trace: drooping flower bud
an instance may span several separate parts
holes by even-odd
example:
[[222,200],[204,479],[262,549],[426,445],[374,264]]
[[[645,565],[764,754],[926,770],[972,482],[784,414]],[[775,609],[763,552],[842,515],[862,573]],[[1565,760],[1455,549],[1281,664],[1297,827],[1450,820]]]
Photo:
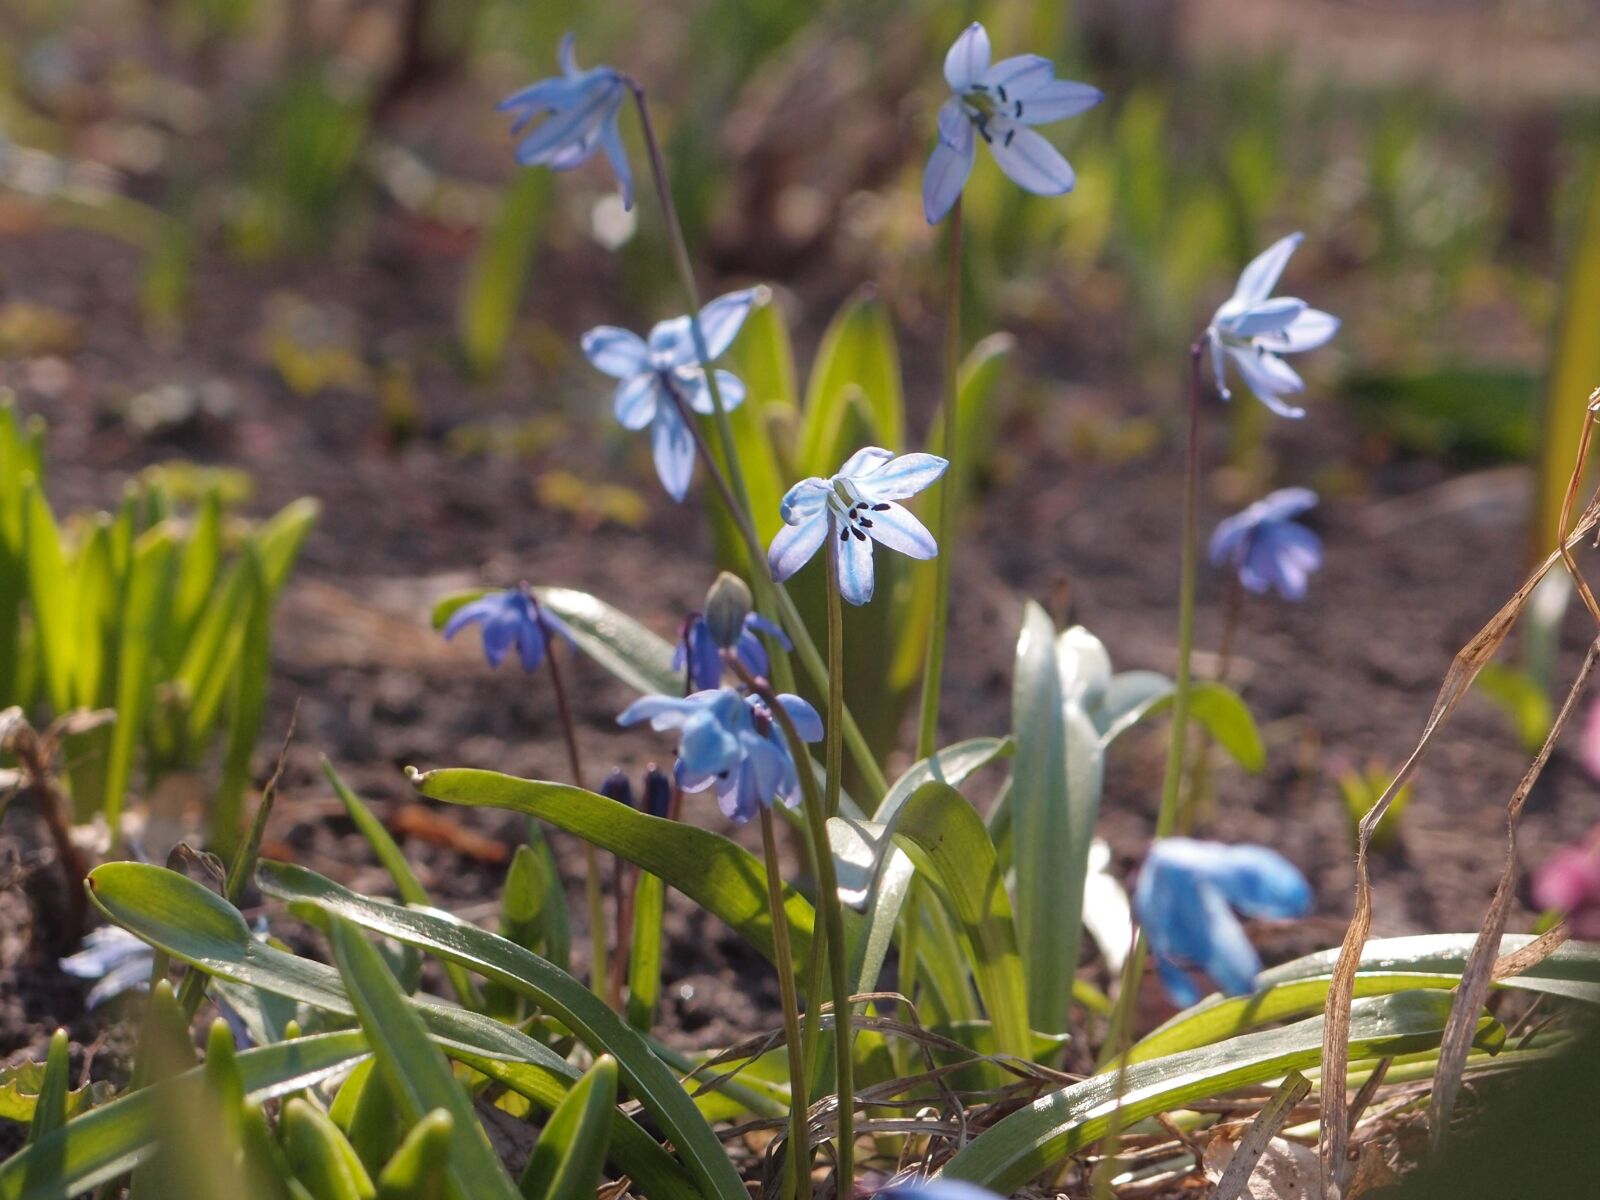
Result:
[[673,786],[669,777],[653,763],[648,766],[643,782],[643,798],[642,809],[650,815],[665,818],[670,815],[673,793]]
[[613,769],[604,780],[599,790],[600,794],[632,808],[636,807],[634,790],[628,776],[619,769]]
[[744,581],[731,573],[725,571],[720,573],[706,595],[705,619],[713,639],[719,647],[726,649],[735,647],[744,631],[745,621],[751,610],[753,602],[751,591]]

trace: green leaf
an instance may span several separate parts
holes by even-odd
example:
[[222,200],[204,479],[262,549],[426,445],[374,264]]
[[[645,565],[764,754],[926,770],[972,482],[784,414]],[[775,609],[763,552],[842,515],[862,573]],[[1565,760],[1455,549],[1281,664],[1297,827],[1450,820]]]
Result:
[[[728,413],[736,456],[743,473],[758,537],[765,546],[783,525],[779,505],[786,489],[786,475],[773,439],[772,418],[792,420],[796,409],[795,371],[790,337],[778,306],[769,299],[753,308],[728,354],[728,367],[746,386],[746,401]],[[743,540],[724,506],[715,500],[708,502],[717,538],[718,562],[744,563]],[[713,454],[726,469],[718,441],[712,440]]]
[[403,1126],[391,1091],[375,1068],[375,1062],[369,1059],[358,1066],[342,1083],[330,1107],[329,1116],[343,1132],[358,1156],[369,1171],[380,1170],[397,1148]]
[[221,565],[223,504],[220,490],[213,486],[205,493],[187,536],[179,561],[174,598],[174,615],[170,632],[175,661],[193,631],[218,580]]
[[132,776],[135,754],[143,739],[155,684],[153,650],[159,644],[169,611],[174,543],[170,529],[161,524],[145,532],[133,543],[117,660],[116,708],[118,717],[112,730],[103,809],[109,829],[118,831],[120,814]]
[[57,1029],[51,1038],[44,1069],[26,1140],[31,1145],[64,1125],[68,1116],[68,1097],[70,1090],[68,1071],[69,1038],[65,1029]]
[[1041,606],[1029,601],[1024,613],[1013,682],[1013,727],[1017,746],[1008,801],[1014,831],[1012,845],[1017,901],[1017,922],[1028,989],[1028,1012],[1035,1028],[1046,1033],[1066,1032],[1070,1017],[1071,992],[1082,935],[1082,907],[1095,821],[1099,811],[1103,772],[1098,731],[1079,706],[1066,704],[1054,625]]
[[[37,1062],[22,1062],[12,1066],[0,1067],[0,1119],[25,1124],[33,1121],[45,1078],[45,1064]],[[113,1092],[112,1085],[102,1082],[94,1082],[67,1093],[65,1099],[66,1117],[71,1118],[97,1104],[105,1102]]]
[[[1104,1135],[1117,1108],[1124,1127],[1158,1113],[1315,1065],[1320,1060],[1323,1019],[1316,1017],[1286,1027],[1244,1035],[1225,1042],[1137,1064],[1123,1072],[1108,1071],[1049,1094],[998,1122],[961,1149],[946,1165],[940,1177],[965,1180],[1007,1194]],[[1352,1009],[1349,1036],[1352,1060],[1392,1056],[1430,1048],[1438,1043],[1449,1011],[1449,996],[1436,992],[1415,991],[1356,1002]]]
[[373,1200],[377,1191],[351,1146],[326,1114],[303,1099],[296,1097],[286,1101],[281,1114],[279,1132],[288,1162],[297,1177],[318,1200]]
[[[771,961],[774,953],[764,871],[761,861],[728,839],[684,823],[651,816],[571,785],[524,780],[493,772],[465,769],[446,769],[413,775],[413,781],[424,796],[452,803],[503,808],[539,818],[654,873],[740,933]],[[802,962],[809,953],[813,915],[811,907],[793,888],[784,888],[793,954]]]
[[608,1117],[617,1099],[618,1071],[616,1059],[603,1054],[547,1121],[518,1184],[525,1200],[592,1200],[602,1174],[610,1131]]
[[[323,772],[359,833],[365,838],[384,868],[394,881],[401,900],[408,904],[431,905],[433,900],[410,867],[401,848],[364,801],[347,786],[331,763],[324,757],[322,761]],[[453,964],[445,963],[444,968],[452,989],[464,1008],[476,1011],[481,1010],[483,1001],[468,972]]]
[[[1190,715],[1241,767],[1252,773],[1259,773],[1266,766],[1266,752],[1258,727],[1245,702],[1231,689],[1213,680],[1195,683],[1190,695]],[[1130,724],[1168,711],[1173,703],[1171,690],[1164,690],[1124,713],[1119,719],[1112,736]]]
[[[192,1103],[201,1095],[205,1067],[197,1067],[174,1079],[129,1094],[89,1111],[0,1164],[0,1200],[61,1200],[62,1196],[79,1195],[125,1174],[153,1152],[162,1117],[180,1105]],[[342,1071],[368,1053],[365,1039],[360,1033],[346,1032],[307,1037],[247,1051],[238,1056],[237,1066],[245,1093],[255,1099],[276,1097],[308,1088]]]
[[1554,719],[1554,710],[1550,697],[1529,673],[1496,662],[1488,662],[1481,669],[1475,682],[1485,695],[1502,709],[1511,722],[1519,742],[1528,754],[1536,753],[1546,738]]
[[429,1113],[413,1126],[382,1171],[377,1182],[377,1200],[442,1200],[444,1179],[454,1135],[454,1120],[448,1110],[441,1108]]
[[245,793],[249,783],[251,761],[259,740],[266,713],[271,652],[272,597],[266,583],[263,564],[254,543],[246,541],[243,554],[247,601],[240,654],[233,677],[221,778],[217,786],[212,815],[212,841],[215,851],[226,857],[234,851],[241,827]]
[[961,927],[972,965],[972,971],[1002,1052],[1026,1058],[1031,1056],[1032,1042],[1022,965],[1018,953],[1010,903],[983,820],[960,793],[944,783],[931,782],[921,785],[904,804],[891,828],[900,843],[908,845],[914,861],[920,857],[928,864],[944,898]]
[[[109,863],[95,869],[90,877],[91,899],[108,918],[159,949],[216,977],[266,990],[341,1016],[355,1015],[337,972],[328,966],[281,951],[254,938],[239,911],[204,886],[173,871],[147,864]],[[497,1061],[515,1062],[518,1091],[544,1108],[553,1109],[580,1074],[546,1045],[494,1020],[430,996],[418,995],[409,1000],[447,1052],[480,1070]],[[616,1168],[633,1177],[646,1194],[666,1200],[686,1200],[694,1195],[681,1168],[638,1126],[619,1113],[611,1141]]]
[[869,291],[849,300],[826,329],[814,362],[806,396],[797,462],[798,474],[829,477],[841,464],[841,434],[847,425],[852,396],[860,398],[879,444],[896,451],[904,447],[904,419],[900,363],[892,325],[886,306]]
[[338,967],[361,1025],[368,1037],[380,1072],[402,1112],[412,1123],[440,1107],[452,1115],[453,1131],[446,1176],[456,1200],[514,1200],[517,1194],[475,1116],[470,1099],[377,951],[350,922],[334,917],[330,934]]
[[633,898],[634,917],[629,946],[627,1017],[632,1027],[647,1033],[653,1028],[661,990],[665,885],[659,876],[641,871],[635,886]]
[[470,370],[481,378],[499,369],[509,342],[537,247],[550,192],[550,176],[544,171],[520,171],[515,175],[496,218],[469,262],[457,306],[456,334]]
[[744,1188],[718,1141],[670,1070],[655,1056],[643,1039],[580,982],[524,949],[441,912],[408,909],[359,896],[305,869],[282,863],[263,863],[259,876],[264,892],[295,904],[299,912],[315,909],[356,923],[373,932],[456,961],[482,975],[527,994],[598,1053],[614,1054],[630,1091],[652,1115],[682,1155],[704,1191],[721,1200],[743,1200]]
[[73,682],[75,668],[73,631],[75,602],[56,520],[37,482],[29,481],[23,490],[26,519],[27,573],[31,606],[51,710],[60,715],[72,709],[74,700]]

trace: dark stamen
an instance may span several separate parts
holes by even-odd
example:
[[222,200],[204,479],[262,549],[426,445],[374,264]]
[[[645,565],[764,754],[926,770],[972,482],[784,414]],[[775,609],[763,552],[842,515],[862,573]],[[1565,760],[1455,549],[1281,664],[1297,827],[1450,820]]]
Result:
[[1024,109],[1023,101],[1019,100],[1015,102],[1015,116],[1018,118],[1022,117]]
[[1005,136],[1004,145],[1008,148],[1012,143],[1015,134],[1015,129],[1011,130],[1008,130]]
[[997,93],[1002,103],[1008,102],[1005,86],[1001,85],[997,89]]
[[862,530],[853,526],[849,528],[849,532],[854,533],[857,539],[863,542],[867,541],[867,535],[861,531]]
[[891,506],[887,503],[879,503],[872,505],[872,511],[888,511]]
[[848,542],[851,526],[847,526],[840,531],[840,538],[841,542]]
[[859,519],[859,525],[863,528],[871,528],[873,525],[873,521],[864,517]]

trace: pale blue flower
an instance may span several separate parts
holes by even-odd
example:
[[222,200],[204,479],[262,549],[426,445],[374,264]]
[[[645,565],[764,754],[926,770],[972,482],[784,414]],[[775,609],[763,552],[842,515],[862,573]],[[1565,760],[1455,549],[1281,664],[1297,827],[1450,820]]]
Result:
[[1252,992],[1262,964],[1234,912],[1253,918],[1282,918],[1303,916],[1313,902],[1310,886],[1299,870],[1279,853],[1254,845],[1233,846],[1171,836],[1155,841],[1140,871],[1134,896],[1134,907],[1167,992],[1176,1005],[1187,1007],[1201,998],[1189,972],[1200,971],[1229,996]]
[[1285,488],[1274,492],[1218,524],[1210,540],[1209,553],[1212,565],[1232,564],[1244,589],[1261,595],[1275,588],[1286,600],[1297,601],[1304,597],[1309,575],[1322,566],[1322,543],[1316,534],[1293,519],[1318,504],[1318,495],[1306,488]]
[[525,166],[547,166],[556,170],[568,170],[585,162],[599,149],[603,149],[617,178],[625,208],[631,208],[633,183],[617,120],[629,87],[626,78],[615,68],[603,66],[580,70],[575,59],[573,34],[564,35],[558,52],[563,75],[538,81],[506,98],[497,107],[516,114],[511,130],[513,136],[520,134],[538,117],[546,118],[519,143],[516,159]]
[[[709,415],[715,411],[689,316],[657,323],[647,341],[627,330],[606,325],[589,330],[582,338],[582,349],[595,368],[621,381],[614,396],[614,415],[629,430],[651,429],[652,450],[657,473],[667,493],[680,502],[686,494],[692,477],[695,455],[694,441],[673,398],[675,394],[694,412]],[[702,308],[699,321],[707,363],[720,356],[732,343],[758,297],[759,289],[747,289],[722,296]],[[716,373],[718,391],[725,411],[737,407],[745,397],[744,384],[732,373],[719,369]]]
[[874,1193],[879,1200],[1001,1200],[998,1194],[978,1185],[964,1180],[935,1177],[919,1180],[894,1183]]
[[1034,194],[1055,195],[1071,191],[1076,178],[1070,165],[1047,139],[1030,128],[1080,114],[1100,102],[1104,94],[1090,85],[1055,78],[1053,63],[1038,55],[1018,55],[990,65],[990,41],[982,25],[974,21],[948,51],[943,70],[953,94],[939,111],[937,143],[925,170],[923,193],[926,220],[931,224],[939,222],[956,202],[971,172],[979,138],[988,144],[999,166],[1017,185]]
[[[744,696],[735,688],[724,687],[679,698],[660,695],[645,696],[631,705],[617,719],[624,727],[648,720],[654,729],[680,731],[676,777],[680,789],[691,793],[715,786],[721,811],[731,819],[743,823],[756,814],[760,805],[770,805],[778,798],[791,808],[799,804],[801,793],[798,772],[784,736],[764,702],[756,696]],[[798,696],[783,694],[777,697],[803,741],[816,742],[823,736],[822,721],[814,708]]]
[[895,501],[911,497],[938,481],[948,466],[948,460],[924,452],[898,456],[880,447],[867,447],[853,454],[832,478],[809,477],[794,485],[780,503],[785,526],[772,541],[768,561],[774,580],[785,581],[812,557],[833,530],[832,550],[836,557],[841,597],[853,605],[864,605],[872,598],[874,585],[872,540],[916,559],[931,559],[939,552],[934,538],[916,517]]
[[[723,658],[709,623],[703,614],[695,612],[685,620],[672,663],[673,671],[687,671],[687,686],[694,691],[718,687],[723,677]],[[779,625],[751,611],[745,617],[733,649],[741,664],[753,676],[766,677],[770,666],[768,655],[759,635],[764,634],[774,639],[786,650],[792,650],[792,644]]]
[[1204,335],[1209,347],[1217,389],[1224,400],[1232,398],[1226,382],[1226,363],[1230,358],[1254,394],[1272,411],[1288,418],[1304,417],[1304,410],[1286,402],[1283,397],[1301,392],[1305,386],[1299,375],[1280,355],[1314,349],[1326,343],[1337,331],[1341,322],[1327,313],[1309,308],[1303,300],[1290,297],[1271,298],[1271,293],[1303,235],[1296,232],[1281,239],[1253,260],[1241,275],[1233,295],[1217,311]]
[[444,627],[443,634],[447,641],[471,624],[482,625],[482,646],[487,663],[492,668],[499,666],[514,645],[517,649],[523,670],[531,673],[542,664],[547,648],[547,634],[562,637],[571,645],[577,645],[570,631],[562,621],[547,610],[535,611],[532,600],[521,588],[485,594],[456,610]]

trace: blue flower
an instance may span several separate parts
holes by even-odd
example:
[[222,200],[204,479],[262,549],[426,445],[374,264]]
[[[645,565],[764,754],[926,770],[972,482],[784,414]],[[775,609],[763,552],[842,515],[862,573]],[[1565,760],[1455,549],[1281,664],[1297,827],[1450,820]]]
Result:
[[1302,378],[1279,355],[1314,349],[1328,342],[1341,325],[1337,317],[1308,307],[1303,300],[1288,297],[1270,298],[1270,294],[1303,236],[1296,232],[1281,239],[1253,260],[1241,275],[1233,295],[1218,309],[1204,335],[1209,346],[1216,385],[1223,400],[1232,398],[1226,383],[1226,361],[1231,359],[1256,397],[1275,413],[1288,418],[1304,417],[1304,410],[1287,403],[1282,397],[1304,390]]
[[104,1002],[128,991],[146,989],[153,971],[154,953],[151,946],[120,927],[103,925],[83,937],[82,948],[75,953],[60,959],[59,966],[66,973],[80,979],[96,981],[84,1001],[91,1011]]
[[1103,93],[1087,84],[1055,79],[1053,63],[1038,55],[1018,55],[990,65],[990,41],[982,25],[974,22],[962,33],[947,54],[943,71],[953,94],[939,110],[937,143],[925,170],[923,193],[926,220],[931,224],[941,221],[958,198],[971,172],[979,137],[988,144],[1000,168],[1023,189],[1039,195],[1064,194],[1073,188],[1076,177],[1070,165],[1047,139],[1030,128],[1080,114],[1102,101]]
[[784,524],[769,548],[769,564],[774,580],[785,581],[806,563],[834,530],[833,552],[836,556],[842,599],[861,606],[872,599],[874,584],[872,539],[915,559],[932,559],[939,550],[933,537],[915,516],[894,501],[911,497],[937,481],[949,465],[945,458],[923,453],[896,456],[886,449],[868,446],[852,455],[832,478],[809,477],[793,486],[780,503]]
[[564,35],[558,52],[563,75],[539,81],[504,99],[497,108],[516,113],[511,132],[518,136],[538,117],[546,118],[518,144],[517,161],[526,166],[547,166],[557,170],[568,170],[590,159],[597,149],[603,149],[619,182],[625,208],[631,208],[633,186],[631,172],[619,133],[618,118],[628,90],[627,79],[616,69],[604,65],[581,71],[575,59],[573,34]]
[[1309,575],[1322,565],[1322,543],[1315,533],[1292,519],[1318,504],[1318,495],[1306,488],[1279,489],[1218,524],[1210,540],[1209,553],[1212,565],[1232,564],[1243,588],[1261,595],[1275,588],[1286,600],[1297,601],[1304,597]]
[[1169,997],[1181,1007],[1196,1003],[1201,997],[1188,971],[1199,970],[1230,996],[1251,993],[1262,964],[1233,910],[1249,917],[1296,917],[1309,911],[1312,898],[1310,886],[1296,867],[1278,853],[1257,845],[1236,846],[1174,837],[1157,840],[1139,873],[1133,904]]
[[[650,427],[655,467],[665,489],[678,502],[686,495],[693,471],[696,446],[673,398],[677,397],[696,413],[711,414],[715,410],[688,316],[657,323],[647,341],[626,330],[606,325],[589,330],[582,338],[582,348],[593,367],[621,381],[615,393],[614,412],[618,421],[630,431]],[[698,318],[708,362],[720,356],[731,344],[758,297],[759,289],[749,289],[722,296],[703,307]],[[731,410],[744,401],[744,383],[728,371],[717,370],[717,385],[724,409]]]
[[[698,692],[683,699],[654,694],[636,701],[617,718],[625,727],[648,719],[653,729],[680,731],[676,777],[680,789],[691,793],[715,786],[722,813],[741,824],[756,814],[759,805],[770,805],[778,798],[791,808],[799,804],[801,793],[798,772],[783,734],[763,700],[726,687]],[[822,721],[813,707],[797,696],[784,694],[777,697],[803,741],[816,742],[823,736]]]
[[1002,1200],[997,1194],[976,1184],[961,1180],[936,1177],[892,1184],[874,1193],[878,1200]]
[[515,644],[523,669],[531,673],[541,665],[546,651],[546,632],[565,638],[569,644],[576,645],[571,632],[561,620],[545,609],[536,610],[528,594],[519,588],[489,593],[461,607],[451,616],[443,631],[445,638],[450,639],[470,624],[482,624],[482,644],[486,660],[491,667],[498,667]]
[[[673,658],[672,667],[675,671],[687,670],[687,684],[692,691],[717,688],[722,681],[723,665],[721,650],[704,615],[696,611],[687,618]],[[752,611],[745,616],[734,649],[739,661],[752,676],[765,677],[769,669],[769,659],[759,634],[770,636],[786,650],[792,650],[792,644],[780,626]]]

